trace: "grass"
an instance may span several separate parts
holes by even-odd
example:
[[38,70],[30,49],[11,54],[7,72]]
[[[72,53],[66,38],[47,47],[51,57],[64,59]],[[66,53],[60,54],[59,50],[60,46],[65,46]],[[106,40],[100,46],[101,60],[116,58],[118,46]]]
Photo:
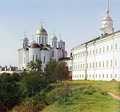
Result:
[[[69,81],[65,84],[67,85],[61,85],[61,86],[57,84],[54,85],[55,87],[51,92],[47,93],[46,101],[50,104],[50,105],[45,108],[42,112],[120,112],[120,101],[114,99],[106,93],[108,92],[108,91],[113,93],[117,95],[120,95],[120,82],[112,82],[94,81]],[[51,102],[52,99],[52,104]]]

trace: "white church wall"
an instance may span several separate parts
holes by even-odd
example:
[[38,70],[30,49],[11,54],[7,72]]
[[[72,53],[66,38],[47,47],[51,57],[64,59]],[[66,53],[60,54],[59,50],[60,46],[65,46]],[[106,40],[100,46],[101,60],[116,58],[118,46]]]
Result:
[[40,59],[40,48],[29,48],[29,62],[32,61],[36,62],[35,61],[39,59]]

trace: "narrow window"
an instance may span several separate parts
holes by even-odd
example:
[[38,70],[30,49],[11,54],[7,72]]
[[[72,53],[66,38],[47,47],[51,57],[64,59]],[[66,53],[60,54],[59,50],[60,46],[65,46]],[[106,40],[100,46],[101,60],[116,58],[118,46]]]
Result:
[[99,48],[99,53],[101,53],[101,48]]
[[99,75],[99,79],[101,77],[100,73]]
[[112,79],[112,75],[111,73],[111,77]]
[[111,61],[111,67],[112,65],[112,59]]
[[54,57],[54,51],[52,51],[52,57]]
[[94,62],[93,64],[93,69],[94,67]]
[[106,61],[106,65],[108,68],[108,61]]
[[103,62],[103,68],[104,66],[104,60]]
[[106,74],[107,79],[108,78],[108,74]]
[[104,79],[104,75],[103,73],[103,77]]
[[117,42],[115,45],[115,49],[117,49]]
[[38,59],[37,54],[36,56],[36,62]]
[[99,67],[101,67],[101,62],[99,62]]
[[94,55],[94,51],[93,49],[93,53]]
[[34,54],[33,56],[33,62],[34,60]]
[[109,50],[109,46],[107,46],[107,52]]
[[111,50],[113,50],[113,45],[111,45]]
[[91,54],[91,49],[90,51],[90,56]]
[[44,64],[45,62],[45,55],[44,57]]

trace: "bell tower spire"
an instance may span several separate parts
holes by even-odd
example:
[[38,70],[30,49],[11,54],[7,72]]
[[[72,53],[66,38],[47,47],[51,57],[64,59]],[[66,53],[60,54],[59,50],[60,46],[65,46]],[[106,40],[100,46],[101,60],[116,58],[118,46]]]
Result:
[[103,36],[114,32],[113,24],[113,20],[112,19],[109,15],[109,0],[106,0],[106,14],[102,21],[101,30],[100,28],[101,32],[101,36]]
[[109,0],[107,0],[106,7],[106,16],[109,16]]

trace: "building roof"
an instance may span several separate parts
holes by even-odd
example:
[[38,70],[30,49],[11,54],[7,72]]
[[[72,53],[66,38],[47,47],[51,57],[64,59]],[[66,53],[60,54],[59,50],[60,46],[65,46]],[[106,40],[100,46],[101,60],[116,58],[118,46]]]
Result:
[[113,33],[102,36],[100,36],[91,40],[90,40],[86,42],[73,48],[72,50],[75,48],[79,47],[80,46],[88,44],[88,43],[96,41],[102,38],[109,37],[107,36],[113,35],[119,33],[120,33],[120,30],[117,31]]
[[42,25],[41,26],[38,30],[37,29],[36,35],[47,35],[47,31],[44,29]]
[[63,57],[58,60],[58,61],[69,60],[70,60],[70,57]]
[[31,44],[30,48],[40,48],[40,45],[36,43],[32,43],[34,44]]

